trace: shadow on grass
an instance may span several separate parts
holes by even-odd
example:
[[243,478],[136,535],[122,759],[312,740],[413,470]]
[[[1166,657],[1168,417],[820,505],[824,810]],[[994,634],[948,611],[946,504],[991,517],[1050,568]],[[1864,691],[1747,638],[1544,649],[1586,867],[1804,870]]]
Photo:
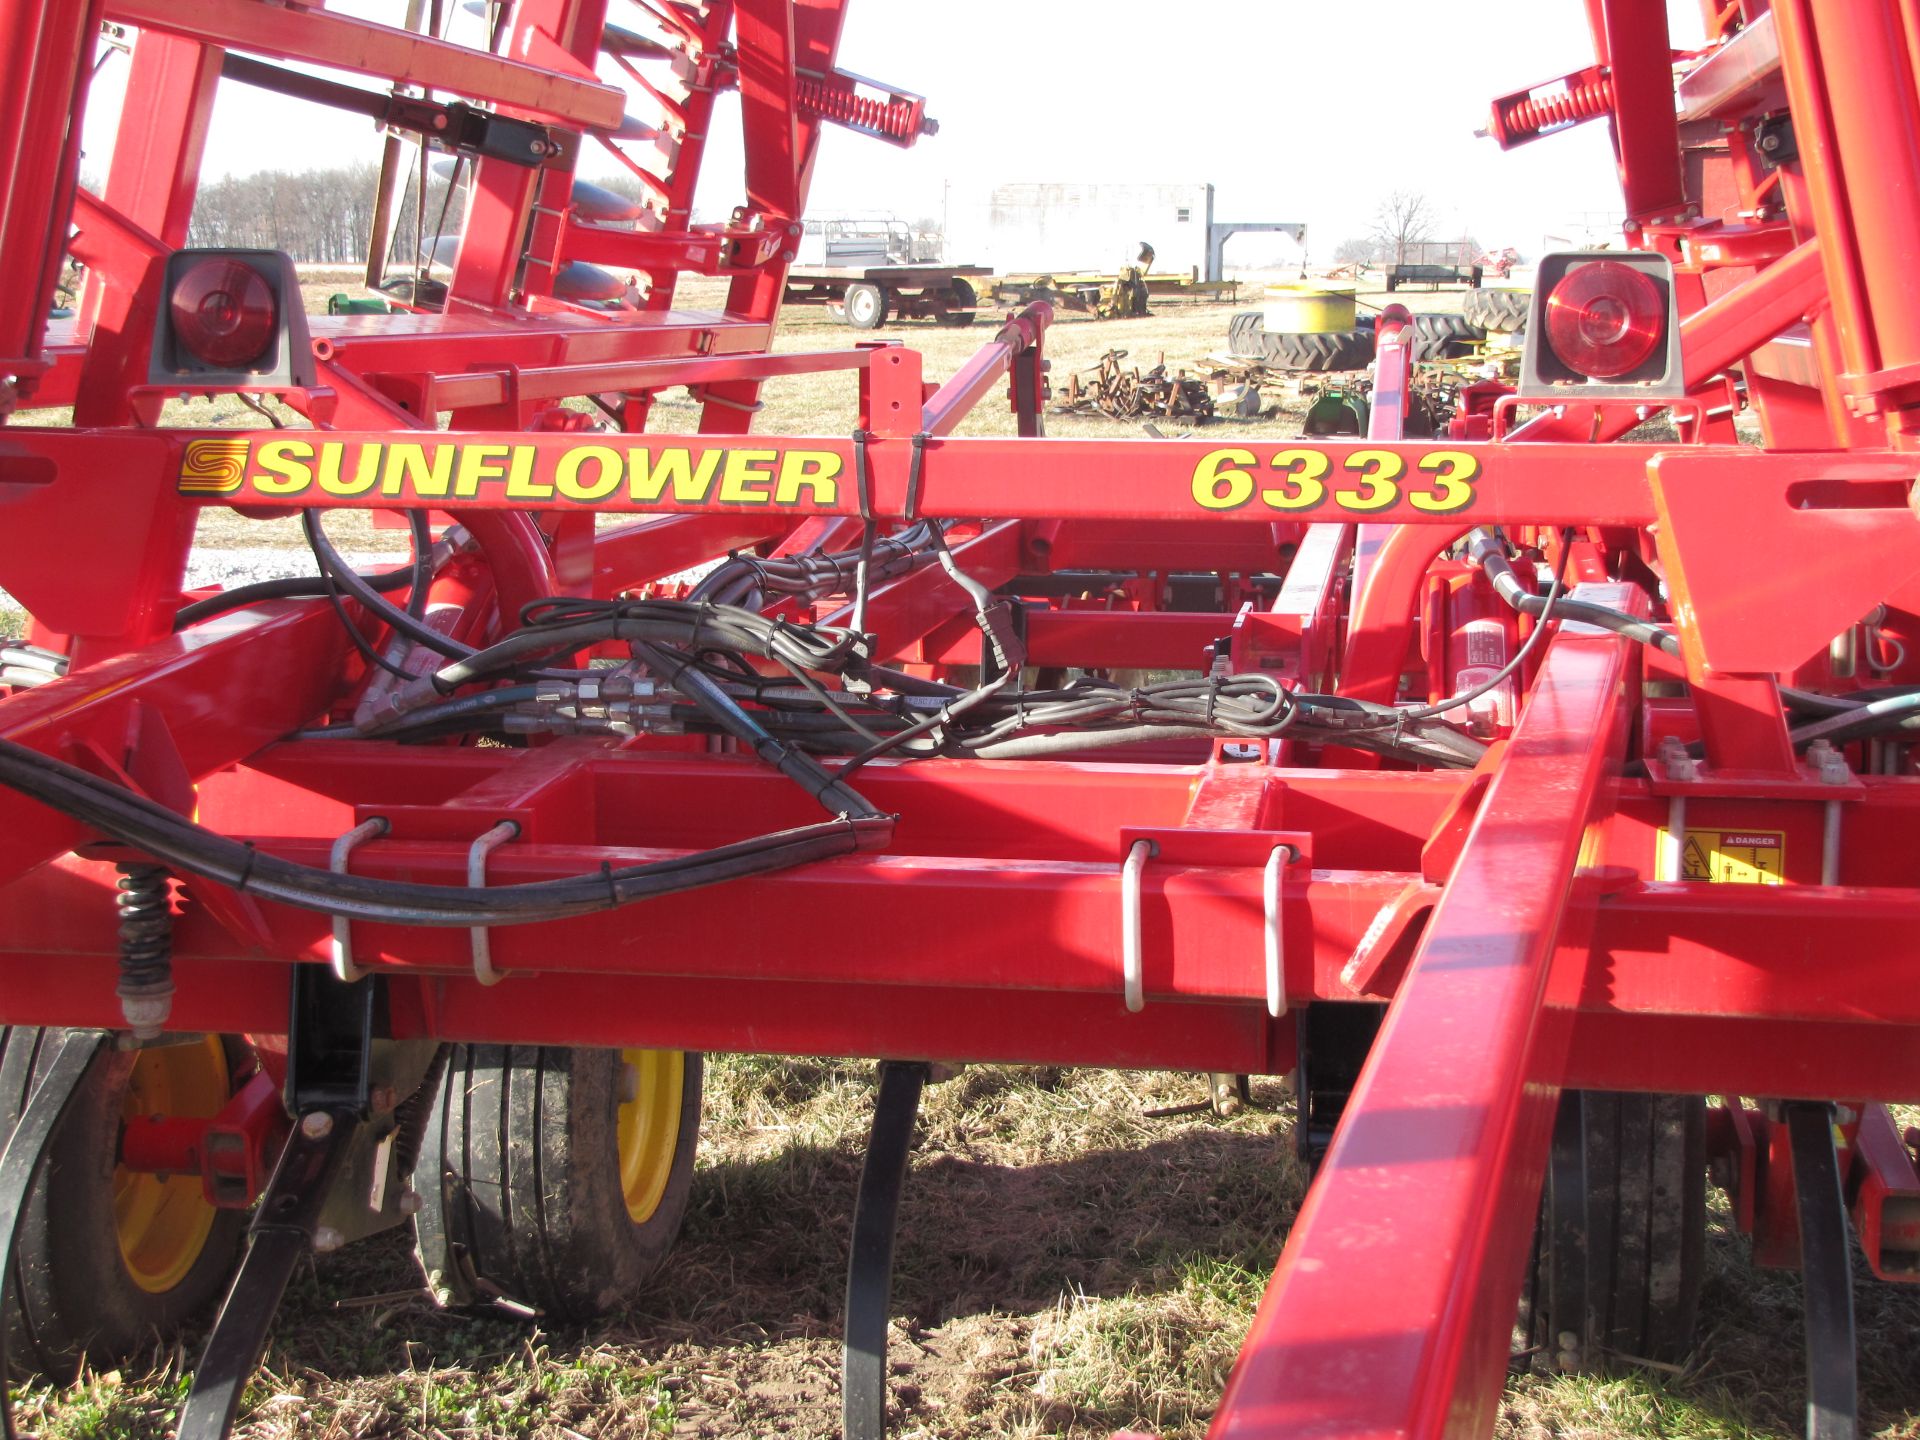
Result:
[[[1017,1149],[1069,1145],[1039,1131],[1014,1138],[992,1129],[1015,1079],[986,1070],[955,1088],[923,1132],[904,1199],[894,1287],[893,1424],[896,1435],[1105,1437],[1118,1427],[1145,1426],[1168,1436],[1200,1436],[1303,1191],[1284,1114],[1168,1122],[1166,1137],[1021,1164],[1004,1158]],[[863,1124],[829,1142],[815,1133],[750,1154],[728,1141],[698,1173],[682,1238],[655,1281],[624,1314],[592,1327],[548,1330],[532,1320],[443,1314],[424,1304],[404,1231],[352,1247],[303,1271],[290,1292],[240,1433],[249,1440],[332,1436],[523,1437],[838,1435],[838,1330]],[[1509,1437],[1794,1436],[1802,1426],[1800,1296],[1798,1277],[1752,1271],[1742,1241],[1715,1218],[1699,1348],[1682,1374],[1633,1371],[1611,1379],[1524,1376],[1510,1384],[1497,1429]],[[1920,1340],[1920,1292],[1863,1280],[1858,1287],[1865,1433],[1916,1435],[1912,1357]],[[30,1397],[33,1427],[46,1436],[163,1436],[180,1393],[178,1352],[143,1381],[94,1380],[60,1397]],[[802,1107],[830,1091],[838,1072],[804,1066],[782,1079],[778,1102]]]

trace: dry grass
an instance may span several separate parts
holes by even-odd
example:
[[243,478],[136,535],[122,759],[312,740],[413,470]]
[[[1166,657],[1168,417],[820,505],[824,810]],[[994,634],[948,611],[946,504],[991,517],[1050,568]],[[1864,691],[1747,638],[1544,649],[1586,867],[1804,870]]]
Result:
[[[903,1437],[1059,1436],[1098,1440],[1129,1426],[1175,1437],[1200,1437],[1303,1192],[1283,1087],[1256,1081],[1256,1106],[1227,1121],[1205,1113],[1152,1117],[1146,1110],[1204,1099],[1200,1077],[977,1066],[928,1092],[901,1220],[892,1344],[892,1432]],[[724,1056],[710,1061],[703,1151],[683,1238],[654,1283],[619,1319],[586,1329],[548,1331],[523,1322],[444,1315],[425,1305],[404,1239],[395,1234],[319,1260],[296,1280],[239,1433],[247,1440],[376,1436],[556,1440],[649,1435],[831,1438],[838,1430],[837,1347],[846,1240],[871,1102],[873,1070],[867,1063]],[[1703,1341],[1683,1373],[1630,1372],[1615,1379],[1524,1377],[1510,1383],[1498,1430],[1509,1438],[1788,1437],[1800,1430],[1798,1280],[1752,1272],[1721,1214],[1713,1220]],[[98,1377],[61,1395],[35,1389],[24,1396],[27,1424],[49,1440],[162,1436],[183,1390],[183,1354],[155,1357],[150,1373]],[[1867,1432],[1890,1438],[1920,1435],[1910,1361],[1920,1325],[1920,1294],[1863,1282],[1859,1295]]]

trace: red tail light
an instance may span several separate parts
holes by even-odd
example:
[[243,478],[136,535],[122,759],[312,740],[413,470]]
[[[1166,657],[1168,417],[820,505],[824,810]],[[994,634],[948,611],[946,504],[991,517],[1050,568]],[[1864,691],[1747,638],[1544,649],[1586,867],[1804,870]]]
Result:
[[248,368],[273,349],[279,326],[278,302],[270,284],[256,269],[235,259],[209,258],[192,265],[176,281],[169,300],[175,342],[203,363],[229,368]]
[[1552,291],[1546,302],[1547,340],[1558,359],[1577,374],[1603,379],[1626,375],[1645,364],[1662,342],[1667,307],[1655,283],[1644,271],[1616,261],[1598,260],[1571,270]]

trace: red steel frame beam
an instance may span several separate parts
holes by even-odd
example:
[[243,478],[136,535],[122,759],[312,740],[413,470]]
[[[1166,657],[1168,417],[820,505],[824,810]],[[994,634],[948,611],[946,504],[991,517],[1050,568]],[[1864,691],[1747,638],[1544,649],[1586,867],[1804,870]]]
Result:
[[620,123],[625,99],[619,88],[368,21],[337,16],[317,8],[278,6],[255,0],[107,0],[107,17],[138,27],[176,34],[206,44],[375,76],[397,83],[427,85],[471,98],[491,101],[534,117],[564,124],[611,129]]
[[1546,1023],[1547,978],[1557,952],[1585,950],[1581,937],[1562,933],[1583,839],[1604,797],[1603,779],[1624,752],[1631,643],[1612,636],[1561,634],[1553,644],[1447,887],[1367,1061],[1251,1329],[1210,1433],[1221,1438],[1317,1429],[1347,1437],[1433,1437],[1490,1431],[1508,1365],[1511,1327],[1533,1230],[1566,1028]]

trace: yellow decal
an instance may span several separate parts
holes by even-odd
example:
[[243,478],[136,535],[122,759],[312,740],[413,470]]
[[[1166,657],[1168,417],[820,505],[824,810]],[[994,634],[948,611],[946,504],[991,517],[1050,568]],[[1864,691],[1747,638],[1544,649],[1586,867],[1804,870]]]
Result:
[[248,446],[246,440],[216,439],[196,439],[188,443],[181,464],[178,487],[183,494],[224,494],[238,491],[245,477]]
[[1427,513],[1448,513],[1468,508],[1476,498],[1472,482],[1479,473],[1479,460],[1468,451],[1442,450],[1409,457],[1395,450],[1359,449],[1339,460],[1322,450],[1300,446],[1278,450],[1263,465],[1252,450],[1230,446],[1203,454],[1191,475],[1191,495],[1196,504],[1210,510],[1235,510],[1257,499],[1277,511],[1296,512],[1312,510],[1329,503],[1339,509],[1360,514],[1387,510],[1402,500]]
[[[1685,829],[1679,855],[1678,879],[1690,881],[1778,885],[1784,884],[1785,831]],[[1664,854],[1671,843],[1671,833],[1663,827],[1656,836],[1659,852]]]
[[501,500],[533,505],[612,503],[639,508],[686,506],[836,506],[844,461],[838,453],[823,450],[629,445],[430,440],[358,441],[282,435],[267,439],[198,438],[186,445],[177,484],[183,494],[281,500],[316,495],[404,505],[450,500]]

